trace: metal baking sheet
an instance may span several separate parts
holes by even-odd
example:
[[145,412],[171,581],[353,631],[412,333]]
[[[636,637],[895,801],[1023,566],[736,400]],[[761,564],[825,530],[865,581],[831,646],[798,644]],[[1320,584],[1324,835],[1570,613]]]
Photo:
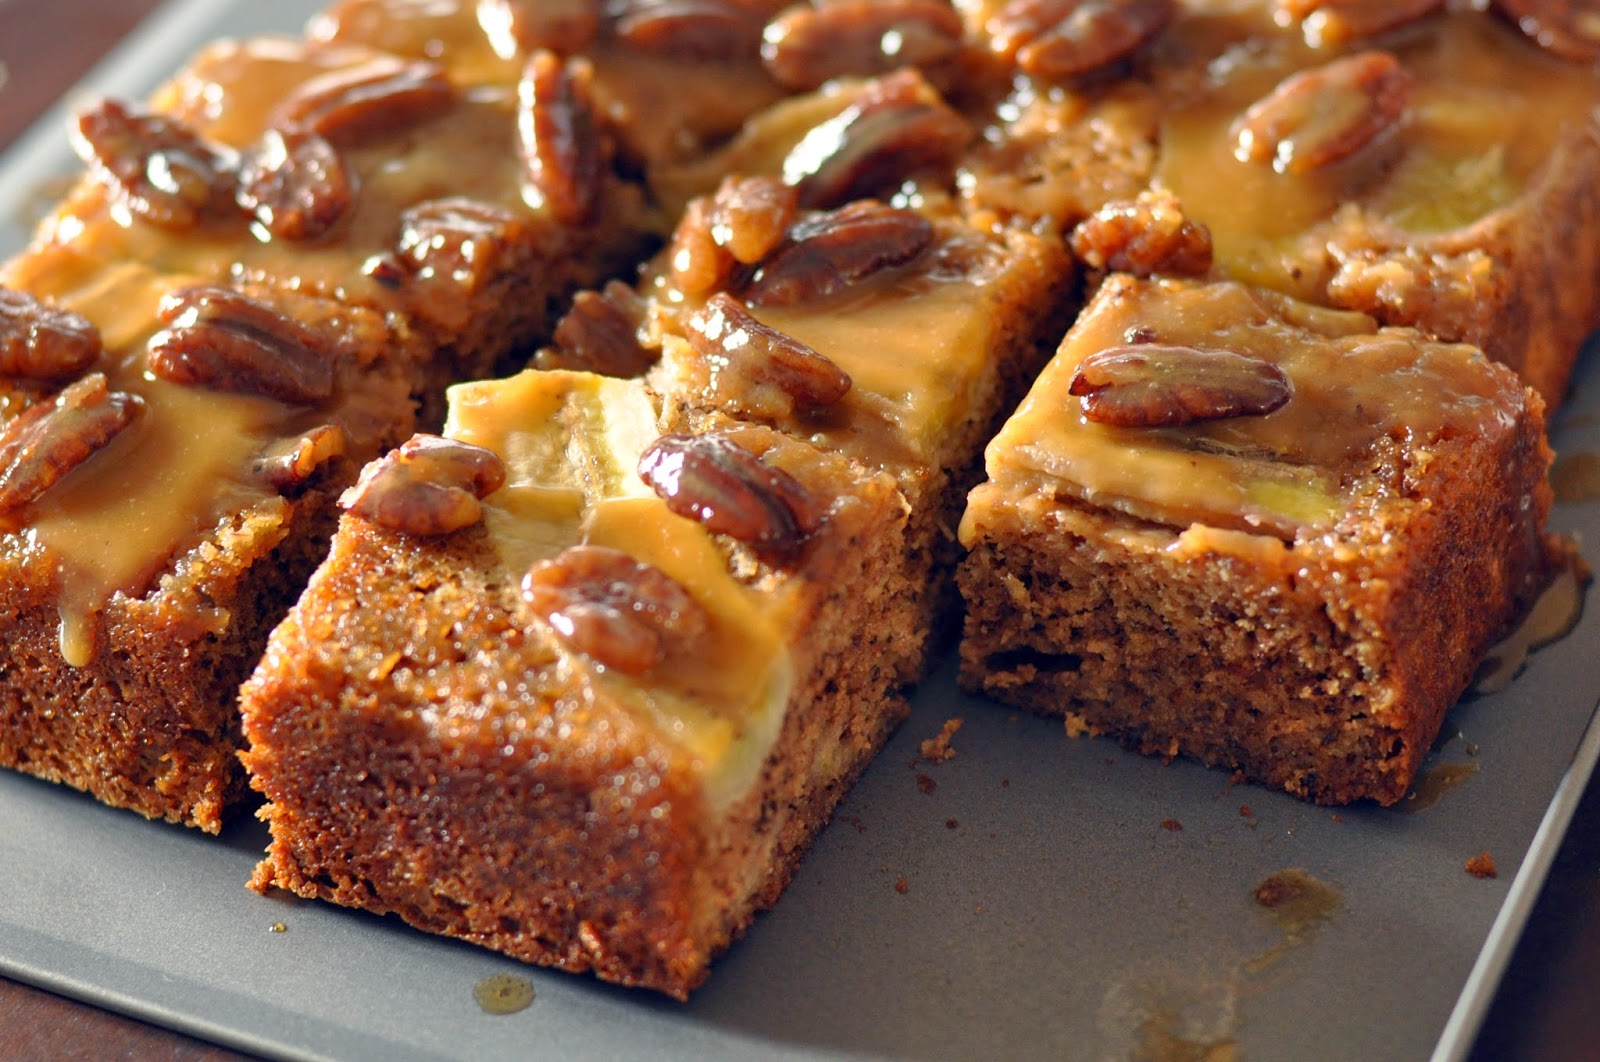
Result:
[[[765,1057],[1175,1057],[1186,1046],[1234,1044],[1248,1059],[1464,1057],[1600,749],[1591,721],[1600,691],[1600,616],[1592,609],[1571,636],[1538,654],[1508,692],[1465,702],[1452,713],[1435,762],[1470,765],[1466,779],[1424,810],[1318,809],[1182,762],[1166,766],[955,692],[948,667],[925,685],[912,718],[852,792],[779,903],[723,960],[688,1006],[530,967],[376,917],[243,888],[266,836],[254,821],[238,822],[219,840],[103,808],[73,792],[0,771],[0,973],[262,1055],[290,1058]],[[166,8],[90,79],[94,90],[141,94],[211,36],[297,29],[320,2],[190,0]],[[28,211],[52,177],[70,169],[62,113],[46,117],[0,167],[0,254],[21,245]],[[1258,882],[1295,867],[1329,885],[1337,900],[1327,918],[1295,929],[1253,902]],[[1558,449],[1600,453],[1600,367],[1591,364],[1578,401],[1561,416]],[[474,986],[501,972],[530,981],[536,997],[524,1011],[492,1016],[475,1003]],[[1557,524],[1600,543],[1600,502],[1560,506]],[[919,743],[959,716],[954,758],[937,766],[917,762]],[[1500,869],[1496,879],[1470,877],[1464,862],[1487,849]]]

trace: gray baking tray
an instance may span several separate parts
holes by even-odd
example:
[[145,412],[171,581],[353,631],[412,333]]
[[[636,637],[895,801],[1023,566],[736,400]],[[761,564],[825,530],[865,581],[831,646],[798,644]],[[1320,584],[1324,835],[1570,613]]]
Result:
[[[768,1057],[1184,1057],[1184,1049],[1233,1044],[1246,1059],[1458,1059],[1465,1055],[1597,757],[1600,734],[1591,724],[1600,690],[1600,618],[1592,609],[1570,636],[1537,654],[1507,692],[1462,703],[1449,718],[1431,777],[1462,776],[1461,784],[1403,810],[1314,808],[1183,762],[1165,766],[957,693],[946,668],[918,696],[913,716],[849,796],[775,910],[759,919],[688,1005],[535,969],[377,917],[243,888],[266,836],[254,821],[238,822],[218,840],[104,808],[71,791],[0,771],[0,973],[254,1053],[287,1058]],[[211,36],[297,29],[321,0],[279,0],[271,5],[190,0],[167,7],[90,78],[92,90],[142,94]],[[0,254],[19,247],[40,188],[71,167],[62,131],[65,111],[46,117],[0,166]],[[1269,914],[1252,899],[1258,882],[1293,867],[1329,886],[1332,909],[1303,923]],[[1600,367],[1590,363],[1577,400],[1560,417],[1559,450],[1600,453]],[[532,984],[535,1000],[516,1014],[489,1015],[474,1000],[475,985],[507,972]],[[1600,542],[1600,502],[1560,505],[1559,527]],[[954,758],[937,766],[917,762],[919,743],[959,715]],[[1477,879],[1463,865],[1480,851],[1492,852],[1500,876]]]

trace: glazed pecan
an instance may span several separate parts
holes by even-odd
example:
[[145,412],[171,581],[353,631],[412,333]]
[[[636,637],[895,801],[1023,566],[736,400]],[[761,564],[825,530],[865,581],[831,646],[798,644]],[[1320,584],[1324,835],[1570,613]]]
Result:
[[778,82],[792,89],[811,90],[836,77],[873,77],[907,66],[930,66],[948,60],[959,51],[963,33],[962,19],[946,0],[836,0],[817,7],[802,3],[785,11],[766,26],[761,50],[763,62]]
[[354,195],[353,180],[340,154],[329,141],[314,132],[268,129],[259,143],[242,157],[236,196],[238,204],[274,237],[295,241],[310,241],[325,235],[351,207]]
[[1232,352],[1154,343],[1111,347],[1089,355],[1080,362],[1070,384],[1069,393],[1081,397],[1084,417],[1095,422],[1122,427],[1166,427],[1219,419],[1268,414],[1285,404],[1292,395],[1292,385],[1282,369],[1272,362]]
[[1420,18],[1444,6],[1444,0],[1274,0],[1274,16],[1280,24],[1299,24],[1307,43],[1314,47],[1338,47],[1358,38],[1372,36]]
[[1082,75],[1126,58],[1157,35],[1171,20],[1177,8],[1173,0],[1011,0],[987,24],[992,50],[1030,75],[1053,81]]
[[91,365],[102,349],[101,337],[95,325],[79,314],[47,304],[26,293],[0,287],[0,376],[24,379],[49,380],[76,375]]
[[185,229],[205,221],[236,216],[234,159],[227,149],[210,144],[176,119],[135,110],[116,100],[107,99],[79,115],[74,128],[73,145],[96,178],[109,189],[115,200],[137,217],[164,228]]
[[1524,34],[1552,53],[1567,59],[1585,63],[1593,63],[1600,58],[1600,13],[1593,0],[1492,0],[1493,6],[1518,26]]
[[705,610],[683,587],[662,570],[609,547],[582,545],[568,548],[556,557],[537,563],[526,573],[521,586],[523,600],[574,650],[613,670],[635,677],[647,674],[667,656],[670,648],[679,648],[699,637],[710,624]]
[[737,262],[748,265],[761,261],[781,242],[794,219],[798,204],[798,191],[774,176],[730,176],[724,180],[712,199],[707,220],[712,238],[718,246],[726,248]]
[[1296,175],[1312,172],[1356,153],[1403,118],[1408,102],[1411,77],[1391,53],[1367,50],[1288,77],[1267,96],[1256,103],[1233,125],[1236,157],[1245,162],[1270,165],[1280,173]]
[[666,258],[673,285],[682,293],[692,297],[705,295],[722,287],[728,282],[735,264],[732,254],[717,242],[712,229],[710,200],[698,198],[690,201],[672,236]]
[[277,440],[258,458],[254,466],[255,472],[281,493],[304,485],[326,463],[344,454],[347,446],[347,434],[339,425],[325,424],[288,439]]
[[909,264],[934,242],[933,224],[912,210],[893,208],[871,200],[861,200],[827,213],[811,216],[792,226],[785,241],[766,259],[740,293],[751,306],[787,306],[826,298],[844,291],[883,270]]
[[621,0],[612,4],[611,31],[616,38],[635,49],[690,60],[735,60],[757,57],[766,16],[759,5],[737,0]]
[[441,67],[431,62],[383,57],[354,67],[334,71],[305,82],[275,110],[271,125],[284,131],[310,131],[341,147],[411,126],[441,114],[455,103],[456,93]]
[[453,330],[465,327],[471,302],[466,296],[479,292],[506,267],[508,253],[523,242],[527,221],[503,207],[480,200],[455,197],[422,202],[402,212],[400,236],[394,256],[380,256],[367,263],[366,271],[381,283],[402,289],[413,312],[428,322]]
[[713,386],[730,405],[765,409],[762,392],[773,387],[787,397],[789,408],[817,409],[839,402],[852,386],[852,378],[828,358],[798,340],[757,320],[736,298],[720,292],[690,318],[686,334],[691,346],[713,367]]
[[795,559],[810,535],[822,525],[822,508],[809,492],[785,472],[766,463],[725,436],[712,434],[699,436],[669,435],[661,437],[644,452],[639,463],[639,474],[666,503],[673,513],[699,521],[709,532],[728,535],[745,544],[767,561],[780,564]]
[[645,311],[642,301],[627,284],[612,280],[601,292],[581,291],[552,333],[552,347],[538,353],[537,364],[540,369],[569,369],[625,378],[640,376],[656,362],[657,352],[645,347],[638,338]]
[[1169,194],[1146,191],[1136,199],[1112,201],[1079,224],[1071,234],[1071,248],[1080,259],[1095,269],[1131,273],[1144,278],[1159,274],[1202,275],[1210,269],[1214,251],[1209,231],[1203,224],[1185,217],[1180,204]]
[[334,390],[333,343],[330,337],[295,320],[270,305],[228,288],[198,286],[175,291],[163,299],[158,313],[168,327],[151,338],[147,348],[147,363],[154,376],[181,384],[200,385],[217,390],[265,396],[294,404],[312,404],[329,398]]
[[526,181],[538,192],[554,219],[566,225],[582,224],[593,214],[602,180],[603,157],[590,86],[592,70],[586,60],[564,61],[550,51],[539,51],[529,59],[519,84],[518,143]]
[[601,26],[601,0],[478,0],[476,9],[477,19],[497,54],[507,59],[544,48],[566,56],[582,50],[593,42]]
[[499,456],[491,450],[439,436],[419,433],[380,459],[365,466],[357,482],[340,496],[340,507],[395,532],[431,536],[447,534],[479,522],[483,514],[480,499],[499,489],[505,482],[505,468]]
[[917,71],[908,68],[869,84],[848,109],[816,127],[795,146],[783,163],[784,180],[797,188],[801,207],[826,208],[896,188],[919,171],[949,168],[972,137],[972,126],[944,103]]
[[144,404],[136,395],[110,391],[105,375],[93,372],[64,389],[55,398],[34,404],[0,430],[0,515],[12,516],[28,505],[127,427]]

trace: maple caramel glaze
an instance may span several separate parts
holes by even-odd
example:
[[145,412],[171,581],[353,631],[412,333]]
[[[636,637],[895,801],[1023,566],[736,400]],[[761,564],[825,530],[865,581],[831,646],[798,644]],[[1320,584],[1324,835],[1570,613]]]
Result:
[[[1455,10],[1424,18],[1377,37],[1350,41],[1339,49],[1308,47],[1296,29],[1273,26],[1264,3],[1186,12],[1153,48],[1148,66],[1163,102],[1157,179],[1176,193],[1189,216],[1209,226],[1215,246],[1217,275],[1266,285],[1303,297],[1316,297],[1327,280],[1326,222],[1356,212],[1381,229],[1420,237],[1463,228],[1517,199],[1533,182],[1563,136],[1593,123],[1600,83],[1593,68],[1555,58],[1501,20],[1481,11]],[[1398,126],[1380,134],[1353,156],[1297,177],[1237,158],[1233,123],[1288,76],[1346,54],[1369,49],[1392,50],[1411,77],[1408,109]]]
[[[1488,361],[1475,347],[1429,341],[1411,329],[1380,329],[1364,314],[1322,309],[1237,284],[1140,280],[1116,274],[1107,281],[1068,335],[1022,405],[986,451],[991,480],[1036,488],[1174,528],[1196,524],[1293,540],[1331,529],[1363,493],[1396,488],[1375,472],[1387,440],[1404,437],[1419,454],[1440,439],[1496,435],[1515,422],[1524,394],[1510,371]],[[1126,428],[1089,421],[1069,389],[1079,362],[1093,352],[1125,344],[1133,329],[1159,343],[1227,350],[1269,361],[1282,369],[1294,390],[1288,402],[1271,414],[1201,422],[1178,428]],[[963,542],[973,543],[982,515],[969,510],[962,529]]]
[[[664,571],[704,609],[710,623],[691,651],[672,653],[637,680],[609,669],[551,637],[566,668],[584,676],[575,688],[594,686],[625,703],[658,732],[662,743],[686,749],[699,765],[707,797],[721,805],[748,791],[777,735],[793,683],[785,632],[800,629],[788,612],[791,596],[745,587],[731,575],[728,560],[701,523],[675,515],[637,474],[640,455],[660,434],[654,403],[641,381],[621,381],[586,373],[526,371],[509,379],[461,384],[451,389],[447,436],[498,452],[506,466],[507,484],[483,500],[486,526],[501,568],[498,580],[515,586],[530,566],[580,543],[611,547]],[[529,630],[549,630],[543,618],[528,618]]]

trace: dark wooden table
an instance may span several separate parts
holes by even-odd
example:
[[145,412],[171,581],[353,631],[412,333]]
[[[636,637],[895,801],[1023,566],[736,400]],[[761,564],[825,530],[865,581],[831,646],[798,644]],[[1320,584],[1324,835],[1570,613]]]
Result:
[[[1599,779],[1587,792],[1488,1016],[1473,1056],[1475,1062],[1521,1059],[1586,1062],[1600,1058],[1600,783]],[[0,149],[4,148],[73,83],[95,60],[159,4],[159,0],[0,0]],[[243,1058],[240,1054],[0,977],[0,1059],[163,1059],[204,1062]]]

